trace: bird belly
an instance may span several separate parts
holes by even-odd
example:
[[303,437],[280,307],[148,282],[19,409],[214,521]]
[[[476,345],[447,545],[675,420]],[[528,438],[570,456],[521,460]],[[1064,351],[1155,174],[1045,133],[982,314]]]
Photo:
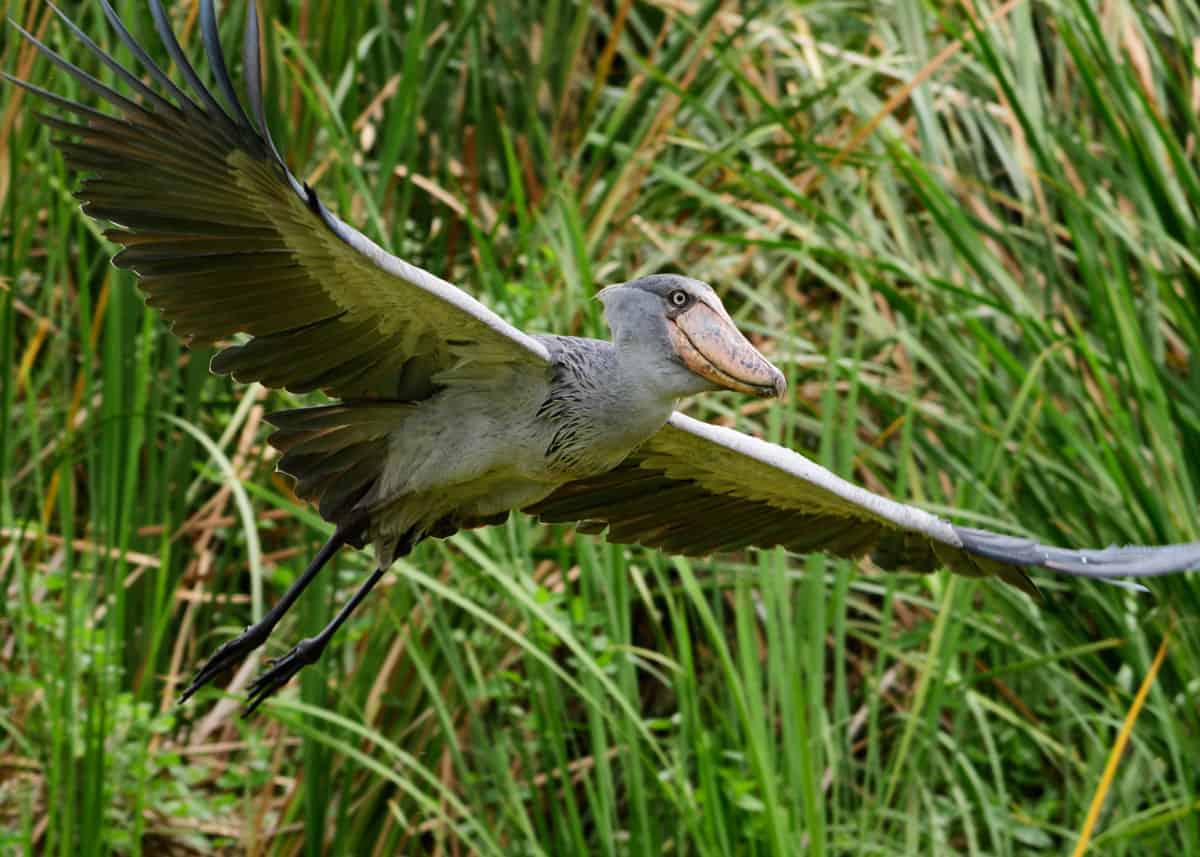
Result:
[[491,473],[470,482],[444,485],[436,489],[401,495],[375,509],[371,514],[369,536],[380,565],[390,565],[398,555],[397,546],[403,543],[412,544],[428,536],[444,538],[459,530],[503,523],[510,511],[535,503],[552,493],[558,484],[525,479],[510,473]]
[[538,390],[457,392],[452,390],[417,405],[390,433],[377,482],[359,506],[370,515],[369,534],[381,562],[388,562],[398,540],[450,535],[454,530],[499,522],[507,512],[542,499],[571,476],[548,467],[544,453],[545,440],[535,426],[519,415],[535,413]]
[[540,405],[547,400],[545,385],[533,384],[492,389],[448,389],[434,398],[417,404],[390,434],[380,474],[372,492],[359,504],[370,516],[369,534],[381,563],[390,562],[397,544],[429,536],[444,537],[454,531],[502,521],[509,511],[526,507],[547,496],[564,483],[612,469],[665,422],[669,409],[660,414],[629,407],[630,413],[610,413],[606,419],[585,419],[592,414],[560,413],[551,418]]

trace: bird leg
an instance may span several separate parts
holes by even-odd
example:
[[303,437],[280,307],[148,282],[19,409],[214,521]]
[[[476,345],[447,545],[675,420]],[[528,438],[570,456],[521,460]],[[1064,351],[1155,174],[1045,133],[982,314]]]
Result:
[[252,682],[246,707],[242,715],[243,719],[250,716],[266,699],[283,686],[305,666],[314,663],[319,659],[331,638],[385,573],[385,567],[378,567],[341,609],[332,621],[316,636],[304,639],[285,655],[270,662],[270,668]]
[[350,539],[349,531],[339,527],[322,547],[299,578],[288,588],[282,597],[261,620],[245,628],[242,634],[226,642],[204,663],[180,697],[180,704],[184,703],[198,690],[236,662],[240,661],[265,642],[277,624],[336,551]]

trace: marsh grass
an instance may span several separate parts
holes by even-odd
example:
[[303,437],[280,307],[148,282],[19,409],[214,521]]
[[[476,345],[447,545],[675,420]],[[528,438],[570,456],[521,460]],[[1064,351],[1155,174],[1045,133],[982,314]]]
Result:
[[[1153,598],[1041,575],[1042,603],[989,580],[888,575],[869,565],[757,552],[688,562],[513,518],[507,525],[424,545],[395,569],[317,667],[248,723],[235,716],[254,663],[187,706],[175,707],[180,679],[283,590],[329,530],[273,470],[262,414],[309,401],[208,376],[209,351],[182,347],[115,268],[97,226],[80,218],[68,176],[25,96],[5,85],[0,93],[0,823],[6,851],[51,854],[989,854],[1200,854],[1200,633],[1193,577],[1155,580]],[[718,4],[697,2],[384,4],[297,0],[264,3],[271,121],[293,167],[336,210],[400,254],[456,282],[525,328],[602,336],[595,287],[656,270],[681,270],[717,285],[737,319],[789,373],[792,397],[770,407],[725,394],[689,403],[691,412],[791,445],[867,487],[973,523],[1077,545],[1200,539],[1200,317],[1197,10],[1180,2]],[[318,628],[368,569],[365,556],[344,553],[266,648],[271,656]],[[89,98],[3,28],[0,66],[71,97]],[[53,26],[47,3],[31,0],[5,10],[107,82],[111,76]],[[1104,765],[1157,649],[1166,655],[1111,779]],[[149,13],[131,1],[116,4],[136,36],[155,47]],[[113,43],[96,4],[72,15],[102,45]],[[177,2],[173,17],[195,48],[195,3]],[[226,44],[236,44],[244,10],[234,3],[221,20]],[[1084,817],[1097,794],[1102,808],[1085,842]]]

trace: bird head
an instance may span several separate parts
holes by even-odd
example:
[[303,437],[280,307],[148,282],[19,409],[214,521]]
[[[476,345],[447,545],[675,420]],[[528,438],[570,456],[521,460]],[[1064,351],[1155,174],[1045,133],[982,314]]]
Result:
[[634,348],[644,353],[654,350],[665,355],[670,363],[685,368],[693,377],[693,393],[703,389],[724,388],[765,397],[782,397],[786,392],[786,378],[739,331],[713,289],[703,282],[678,275],[664,274],[650,276],[604,288],[596,296],[604,303],[606,318],[619,348]]

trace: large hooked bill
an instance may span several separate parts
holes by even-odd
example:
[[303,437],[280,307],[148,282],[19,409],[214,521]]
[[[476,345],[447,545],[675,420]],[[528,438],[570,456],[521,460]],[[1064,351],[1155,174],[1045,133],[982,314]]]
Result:
[[668,332],[674,349],[690,370],[724,388],[765,397],[783,397],[788,389],[784,374],[766,359],[742,334],[719,302],[713,303],[700,299],[668,322]]

